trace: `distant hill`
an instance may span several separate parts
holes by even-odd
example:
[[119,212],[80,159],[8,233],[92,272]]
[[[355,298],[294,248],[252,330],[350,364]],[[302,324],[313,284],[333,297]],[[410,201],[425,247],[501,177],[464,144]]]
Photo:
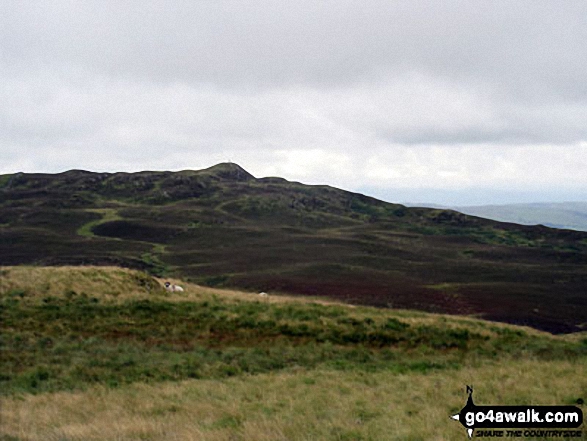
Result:
[[327,186],[310,186],[277,178],[256,178],[236,164],[220,164],[205,170],[173,172],[101,173],[73,170],[58,174],[14,174],[0,176],[0,265],[116,265],[145,270],[158,276],[175,275],[203,285],[331,297],[347,302],[457,314],[475,314],[489,319],[528,325],[555,332],[571,332],[587,327],[587,233],[497,222],[444,209],[409,208]]
[[540,203],[501,204],[497,205],[463,206],[451,206],[432,203],[412,203],[406,202],[405,205],[411,207],[420,207],[453,210],[466,214],[504,222],[509,222],[524,225],[542,225],[554,228],[587,231],[587,202]]
[[536,225],[540,224],[554,228],[571,229],[583,231],[587,231],[587,202],[566,202],[564,203],[541,203],[497,205],[477,206],[455,207],[454,209],[463,213],[504,222],[512,222],[527,225]]

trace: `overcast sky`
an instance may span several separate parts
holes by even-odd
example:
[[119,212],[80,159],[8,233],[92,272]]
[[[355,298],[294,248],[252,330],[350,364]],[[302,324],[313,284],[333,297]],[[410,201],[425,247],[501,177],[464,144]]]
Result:
[[258,177],[277,176],[310,184],[328,184],[390,200],[452,204],[587,200],[587,1],[544,1],[294,0],[83,1],[79,0],[0,1],[0,172],[59,172],[74,168],[96,171],[122,171],[198,169],[231,160]]

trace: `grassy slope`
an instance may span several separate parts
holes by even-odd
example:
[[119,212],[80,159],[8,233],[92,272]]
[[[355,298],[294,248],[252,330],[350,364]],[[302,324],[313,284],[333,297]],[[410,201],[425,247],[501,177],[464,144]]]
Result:
[[482,314],[485,318],[528,325],[553,332],[573,332],[587,326],[587,233],[497,223],[449,211],[408,208],[324,186],[308,186],[275,178],[256,179],[234,164],[223,164],[204,171],[122,173],[104,174],[75,171],[54,175],[15,174],[0,182],[0,264],[74,265],[114,265],[142,269],[159,276],[172,274],[204,285],[311,295],[321,295],[352,303],[458,314]]
[[159,282],[143,273],[119,268],[71,268],[5,267],[1,270],[0,291],[2,321],[1,432],[5,439],[58,439],[62,440],[121,439],[195,439],[218,440],[279,439],[306,440],[453,439],[466,436],[462,427],[447,417],[464,406],[464,384],[474,384],[478,404],[571,404],[587,395],[587,339],[579,334],[557,337],[529,329],[460,317],[342,305],[325,300],[278,296],[263,298],[251,293],[218,290],[185,283],[186,293],[165,293]]

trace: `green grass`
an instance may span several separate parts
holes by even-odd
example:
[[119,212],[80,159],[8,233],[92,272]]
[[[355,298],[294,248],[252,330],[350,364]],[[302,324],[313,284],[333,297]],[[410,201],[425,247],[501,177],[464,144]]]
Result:
[[87,209],[86,211],[102,215],[103,218],[89,222],[77,229],[77,234],[81,236],[88,237],[93,237],[95,236],[92,229],[98,225],[109,222],[122,219],[122,217],[118,215],[118,210],[110,208],[104,208],[100,209]]
[[[146,294],[140,298],[92,292],[92,286],[108,286],[109,271],[96,269],[85,273],[86,280],[103,285],[88,285],[84,291],[78,286],[50,287],[54,280],[37,274],[37,285],[22,288],[6,286],[1,298],[2,393],[58,391],[84,388],[95,383],[116,386],[136,382],[175,381],[190,378],[217,378],[298,368],[311,369],[321,367],[338,370],[384,371],[403,372],[461,368],[472,360],[476,361],[530,357],[541,360],[575,359],[587,356],[587,346],[584,341],[566,341],[499,326],[493,331],[461,323],[448,326],[444,323],[413,322],[382,310],[300,302],[271,303],[211,295],[171,302],[155,280],[140,272],[117,273],[127,285]],[[71,278],[77,278],[76,271],[71,269]]]
[[2,305],[3,393],[36,392],[84,387],[89,383],[116,385],[137,381],[178,380],[188,378],[212,378],[262,372],[294,367],[312,368],[320,364],[331,365],[339,369],[369,369],[423,370],[453,366],[456,361],[425,363],[418,357],[389,364],[395,358],[393,351],[382,348],[393,345],[402,350],[419,346],[421,352],[427,349],[466,347],[470,339],[481,338],[464,331],[451,331],[439,333],[426,329],[405,330],[410,327],[392,318],[378,326],[370,320],[359,320],[344,316],[329,320],[328,324],[317,325],[321,305],[312,308],[301,305],[271,306],[261,303],[239,302],[232,304],[217,301],[171,303],[158,300],[144,300],[102,305],[98,298],[64,292],[64,298],[46,297],[37,305],[23,305],[21,293],[10,291]]
[[583,335],[555,336],[530,329],[479,320],[469,317],[454,317],[411,311],[351,306],[318,299],[305,299],[212,289],[172,280],[183,285],[185,292],[167,293],[160,282],[146,273],[118,268],[79,267],[0,267],[0,439],[129,440],[199,439],[212,440],[324,440],[453,439],[466,436],[461,426],[448,418],[465,404],[464,384],[474,384],[477,404],[573,404],[587,395],[584,372],[587,367],[587,338]]
[[10,180],[11,177],[15,175],[12,174],[4,174],[0,175],[0,188],[1,188],[7,185],[7,184]]
[[[141,260],[147,267],[149,273],[155,276],[160,277],[164,277],[169,274],[169,266],[162,262],[160,258],[156,254],[152,253],[145,253],[141,255]],[[162,247],[155,247],[155,249],[160,248]]]

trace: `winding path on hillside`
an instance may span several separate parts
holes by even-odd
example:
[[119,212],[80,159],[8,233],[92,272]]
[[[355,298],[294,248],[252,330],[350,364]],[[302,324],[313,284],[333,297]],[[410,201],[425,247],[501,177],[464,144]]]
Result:
[[[123,218],[118,214],[118,210],[113,208],[102,208],[98,209],[87,209],[83,211],[99,214],[103,217],[100,219],[94,220],[87,223],[83,225],[76,231],[78,235],[86,237],[95,237],[93,230],[93,228],[101,224],[117,220],[122,220]],[[120,240],[115,238],[109,238],[113,239]]]
[[[125,219],[121,216],[120,216],[117,208],[101,208],[99,209],[87,209],[84,211],[95,213],[102,215],[101,219],[91,221],[83,225],[76,231],[78,235],[90,238],[99,237],[99,239],[120,241],[121,238],[98,235],[94,234],[93,230],[96,226],[110,222],[121,220]],[[152,246],[152,251],[141,256],[142,260],[149,265],[157,267],[158,266],[168,271],[169,267],[160,258],[162,254],[167,254],[166,245],[145,241],[134,241],[148,244]]]

